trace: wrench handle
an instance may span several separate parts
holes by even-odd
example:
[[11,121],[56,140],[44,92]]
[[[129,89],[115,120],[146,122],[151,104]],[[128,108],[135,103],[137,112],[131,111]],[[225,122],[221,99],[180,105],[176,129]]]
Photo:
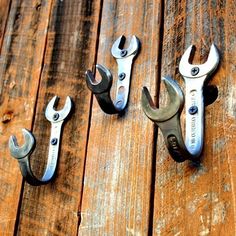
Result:
[[[115,107],[119,110],[123,110],[126,106],[128,101],[130,86],[131,81],[132,65],[135,55],[130,55],[129,57],[120,59],[121,58],[117,58],[116,60],[118,65],[118,78],[116,92],[116,99],[114,103]],[[120,74],[124,73],[124,77],[123,79],[119,79],[119,75],[122,75]]]
[[46,169],[42,179],[43,182],[48,182],[53,176],[55,172],[57,164],[57,162],[59,154],[60,141],[61,135],[61,130],[63,122],[63,120],[55,123],[51,123],[51,132],[49,146],[48,159]]
[[201,153],[203,148],[204,128],[204,106],[203,91],[204,77],[202,80],[199,78],[197,79],[185,79],[186,89],[186,102],[185,100],[186,108],[186,129],[185,144],[187,148],[187,149],[193,156],[198,157]]

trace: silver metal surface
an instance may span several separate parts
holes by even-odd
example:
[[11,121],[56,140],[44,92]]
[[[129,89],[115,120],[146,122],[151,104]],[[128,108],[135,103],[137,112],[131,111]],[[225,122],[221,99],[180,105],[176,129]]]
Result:
[[[186,90],[185,96],[186,112],[186,130],[185,143],[188,150],[192,155],[197,156],[201,154],[203,146],[204,126],[204,106],[203,91],[203,87],[206,81],[209,77],[216,69],[219,63],[219,55],[216,46],[212,44],[208,57],[207,61],[203,64],[199,65],[193,65],[189,63],[189,59],[191,55],[193,48],[192,44],[185,52],[181,58],[179,66],[179,72],[183,77],[185,82]],[[197,112],[190,112],[193,107],[197,108]]]
[[122,51],[125,49],[122,49],[123,46],[125,42],[125,36],[123,35],[121,35],[114,43],[111,49],[112,56],[118,59],[122,59],[122,58],[131,56],[132,55],[136,55],[138,52],[140,45],[139,39],[134,35],[133,35],[128,48],[126,49],[127,53],[125,56],[122,56]]
[[122,34],[115,42],[112,47],[111,52],[113,56],[116,60],[118,65],[118,77],[121,73],[125,73],[125,78],[122,80],[118,80],[117,82],[116,97],[115,103],[114,103],[117,108],[117,109],[122,110],[126,107],[128,100],[130,86],[131,78],[132,63],[134,58],[137,54],[139,49],[140,42],[136,36],[132,36],[132,38],[129,46],[127,50],[127,54],[123,57],[121,57],[121,53],[122,51],[121,47],[125,38]]
[[45,184],[51,180],[54,175],[56,169],[59,151],[62,125],[64,121],[68,116],[72,108],[72,103],[71,99],[68,95],[63,109],[59,111],[57,111],[54,109],[59,99],[56,95],[51,100],[47,106],[45,113],[46,118],[51,122],[51,133],[49,147],[48,159],[46,168],[43,177],[39,180],[33,173],[30,164],[29,158],[35,147],[35,140],[33,134],[29,131],[25,129],[21,129],[23,133],[25,142],[20,148],[18,145],[17,140],[15,136],[11,136],[9,140],[9,147],[11,155],[17,159],[19,163],[22,175],[28,183],[35,186]]

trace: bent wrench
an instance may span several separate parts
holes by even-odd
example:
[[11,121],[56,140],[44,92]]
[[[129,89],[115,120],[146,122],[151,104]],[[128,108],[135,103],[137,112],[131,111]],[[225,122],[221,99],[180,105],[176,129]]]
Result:
[[86,71],[86,82],[89,89],[94,93],[99,104],[101,108],[105,113],[110,114],[115,114],[123,111],[127,104],[129,95],[131,77],[132,65],[134,59],[138,53],[140,47],[140,43],[138,38],[133,35],[128,48],[126,49],[121,49],[125,42],[125,37],[122,35],[115,41],[112,47],[111,52],[116,59],[118,66],[118,77],[116,93],[116,99],[113,104],[110,94],[111,87],[112,85],[113,77],[109,69],[97,63],[96,67],[98,71],[101,76],[101,81],[99,82],[96,80],[92,72],[89,70]]
[[25,141],[23,145],[19,147],[17,140],[15,136],[11,136],[9,140],[9,147],[11,155],[17,159],[19,163],[22,175],[29,184],[36,186],[48,183],[54,175],[56,169],[59,151],[61,132],[62,125],[64,121],[70,113],[72,107],[72,103],[71,99],[68,95],[63,109],[59,111],[54,110],[54,106],[55,106],[59,99],[57,96],[54,96],[49,103],[46,108],[45,115],[47,119],[51,122],[51,134],[49,148],[48,159],[45,171],[43,176],[40,180],[33,174],[30,164],[29,158],[31,154],[35,148],[35,139],[32,133],[25,129],[22,129],[23,136]]
[[183,109],[184,103],[184,96],[182,91],[176,82],[169,77],[163,77],[162,80],[163,80],[168,92],[170,101],[168,105],[163,108],[159,108],[155,107],[149,92],[146,87],[143,88],[142,95],[142,107],[144,112],[149,119],[156,123],[157,126],[161,129],[164,139],[165,143],[172,158],[177,162],[182,162],[188,159],[194,160],[191,155],[186,148],[183,140],[180,122],[180,115]]
[[185,52],[181,58],[179,66],[179,72],[183,77],[185,82],[186,90],[185,98],[186,104],[186,132],[185,143],[188,150],[193,156],[197,157],[201,154],[203,146],[203,142],[204,130],[203,131],[204,123],[204,109],[203,88],[204,84],[209,77],[216,69],[219,63],[219,55],[216,46],[212,44],[209,55],[207,60],[204,64],[198,65],[193,65],[189,63],[189,59],[193,48],[192,44]]

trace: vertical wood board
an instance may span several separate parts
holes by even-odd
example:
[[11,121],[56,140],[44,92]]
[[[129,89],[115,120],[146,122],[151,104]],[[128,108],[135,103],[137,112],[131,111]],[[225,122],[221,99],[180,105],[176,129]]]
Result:
[[114,94],[117,78],[117,65],[115,60],[112,56],[110,50],[115,40],[121,35],[125,35],[127,39],[125,47],[128,46],[132,35],[136,35],[141,41],[142,49],[133,64],[131,87],[129,103],[124,115],[108,115],[102,112],[94,97],[92,113],[86,164],[84,187],[82,202],[82,220],[79,229],[79,235],[146,235],[149,230],[150,206],[152,174],[153,139],[154,131],[152,124],[145,117],[141,107],[141,90],[144,85],[151,87],[151,92],[154,96],[156,92],[156,86],[158,74],[158,61],[159,35],[161,15],[161,1],[118,1],[110,0],[103,2],[103,6],[101,28],[99,39],[98,58],[97,63],[104,65],[112,71],[114,79],[112,90],[112,96]]
[[47,162],[50,131],[50,122],[46,120],[44,113],[49,100],[56,95],[60,97],[59,105],[56,110],[63,108],[67,96],[70,96],[74,102],[74,108],[71,116],[65,123],[61,140],[61,148],[58,163],[58,168],[54,180],[45,186],[34,187],[27,184],[25,185],[19,222],[18,235],[76,235],[79,221],[79,214],[78,210],[80,205],[84,167],[89,117],[91,95],[86,86],[84,75],[86,68],[94,62],[96,51],[96,41],[100,10],[100,1],[74,1],[53,1],[49,26],[43,70],[40,83],[38,99],[33,130],[37,140],[37,144],[35,152],[31,158],[32,168],[40,177]]
[[22,145],[21,128],[31,128],[39,81],[40,74],[47,31],[47,26],[50,9],[50,2],[44,1],[25,0],[21,1],[12,1],[5,36],[3,42],[0,61],[0,153],[0,180],[1,186],[0,197],[1,201],[0,208],[0,235],[6,235],[13,234],[15,222],[16,222],[18,206],[20,199],[22,180],[17,161],[10,156],[8,146],[8,140],[11,134],[15,134]]
[[5,29],[9,13],[9,9],[10,7],[11,1],[7,0],[0,0],[0,48],[1,50],[2,42],[4,37]]
[[[197,48],[193,63],[201,64],[206,61],[211,44],[215,43],[219,49],[221,59],[218,71],[212,76],[209,83],[218,87],[218,97],[216,101],[205,108],[205,141],[201,164],[198,169],[187,162],[180,164],[174,162],[168,154],[163,142],[162,133],[158,137],[154,209],[153,230],[153,235],[235,235],[235,155],[234,142],[236,130],[235,115],[235,30],[235,1],[218,1],[213,0],[209,1],[165,1],[164,34],[162,57],[162,76],[169,74],[184,87],[183,81],[178,71],[178,67],[181,56],[190,44],[194,44]],[[161,93],[161,106],[167,105],[168,95],[162,88]],[[185,111],[181,117],[184,121]]]

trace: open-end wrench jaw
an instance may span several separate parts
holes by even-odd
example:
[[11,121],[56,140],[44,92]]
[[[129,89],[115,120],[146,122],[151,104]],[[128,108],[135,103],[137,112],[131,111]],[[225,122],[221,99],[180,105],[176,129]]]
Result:
[[204,64],[190,64],[189,60],[190,60],[192,52],[193,52],[194,45],[189,46],[187,50],[186,50],[181,58],[179,65],[179,71],[182,76],[188,78],[197,78],[206,76],[206,77],[210,75],[214,72],[218,65],[220,60],[218,51],[215,45],[213,44],[212,43],[210,50],[207,60]]
[[97,64],[96,67],[101,77],[101,81],[98,82],[95,78],[91,70],[87,70],[85,74],[86,74],[86,82],[88,87],[93,93],[98,94],[103,93],[109,91],[112,85],[112,82],[113,78],[111,73],[110,70],[103,66],[99,64]]
[[85,74],[86,76],[86,82],[89,89],[94,93],[101,108],[105,113],[110,114],[114,114],[119,112],[120,108],[114,104],[111,98],[110,92],[113,80],[112,74],[111,74],[110,70],[106,68],[106,67],[99,64],[97,64],[96,67],[101,77],[101,81],[98,82],[95,78],[92,72],[93,71],[87,70]]
[[143,88],[142,95],[142,105],[144,112],[148,118],[155,122],[163,122],[168,120],[172,118],[177,113],[182,111],[184,102],[184,98],[182,90],[179,87],[174,80],[173,80],[169,77],[163,77],[162,79],[167,89],[169,96],[170,100],[169,105],[163,108],[157,108],[155,107],[149,92],[147,88],[145,87]]
[[140,42],[138,38],[134,35],[133,35],[128,48],[127,49],[123,49],[123,44],[124,46],[125,40],[126,40],[124,35],[122,35],[115,41],[112,47],[111,52],[113,56],[113,57],[118,58],[123,58],[127,57],[131,55],[135,55],[137,54],[140,47]]
[[11,155],[17,159],[21,159],[30,155],[33,151],[35,147],[35,139],[33,135],[26,129],[22,129],[22,131],[24,139],[24,144],[21,146],[18,145],[17,138],[13,135],[10,137],[9,142],[9,147]]
[[54,109],[57,105],[59,100],[59,97],[58,96],[54,96],[50,101],[48,104],[46,108],[45,115],[48,121],[55,123],[58,122],[65,120],[66,118],[69,114],[72,108],[72,102],[70,97],[68,96],[66,97],[66,101],[64,106],[61,110],[57,111]]

